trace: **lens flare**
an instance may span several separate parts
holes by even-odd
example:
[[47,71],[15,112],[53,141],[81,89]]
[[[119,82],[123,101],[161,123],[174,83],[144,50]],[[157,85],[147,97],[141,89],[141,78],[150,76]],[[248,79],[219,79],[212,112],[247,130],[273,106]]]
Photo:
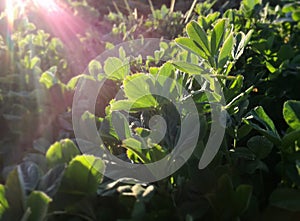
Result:
[[15,11],[13,5],[13,1],[11,0],[6,0],[6,9],[7,19],[10,27],[11,26],[12,26],[13,23],[15,18]]
[[35,6],[40,8],[44,10],[45,11],[51,12],[55,12],[59,11],[60,8],[59,7],[55,1],[56,0],[32,0],[32,1]]
[[82,56],[76,47],[81,44],[80,39],[76,36],[80,35],[84,35],[88,26],[85,20],[81,17],[74,14],[73,10],[68,7],[68,4],[63,3],[63,1],[59,0],[0,0],[1,1],[5,1],[6,5],[5,11],[7,22],[7,37],[6,35],[8,46],[9,44],[12,52],[15,44],[13,37],[16,27],[15,27],[17,19],[23,19],[27,22],[28,21],[34,23],[38,29],[42,29],[51,34],[51,36],[59,38],[63,43],[66,50],[70,57],[79,57],[80,61]]
[[25,8],[25,1],[23,0],[6,0],[5,4],[6,6],[6,13],[9,26],[12,28],[13,24],[15,19],[24,14]]

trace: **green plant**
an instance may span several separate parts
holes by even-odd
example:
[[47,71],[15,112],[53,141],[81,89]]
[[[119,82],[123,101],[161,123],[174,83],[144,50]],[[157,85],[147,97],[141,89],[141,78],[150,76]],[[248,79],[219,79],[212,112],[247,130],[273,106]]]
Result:
[[[83,75],[80,67],[77,73],[71,73],[66,56],[65,45],[58,39],[37,28],[23,17],[15,20],[13,33],[9,42],[5,41],[7,22],[4,12],[0,17],[0,65],[1,69],[0,110],[0,157],[2,176],[0,188],[0,220],[167,220],[299,220],[300,157],[299,152],[300,132],[300,99],[297,87],[299,80],[299,4],[295,1],[266,4],[261,1],[242,0],[239,7],[231,8],[224,7],[217,11],[212,10],[217,6],[210,2],[194,5],[186,15],[163,6],[155,10],[146,18],[139,17],[138,11],[127,7],[128,15],[120,11],[106,15],[103,21],[110,23],[115,41],[111,38],[98,40],[103,46],[108,39],[111,43],[137,38],[140,34],[147,38],[155,32],[159,37],[176,38],[174,42],[160,42],[160,49],[145,58],[128,56],[121,47],[118,56],[110,57],[102,62],[92,59]],[[200,131],[195,150],[185,164],[175,172],[164,179],[151,183],[142,183],[128,177],[112,180],[103,176],[108,159],[82,154],[78,147],[79,142],[87,142],[93,134],[88,126],[94,123],[105,145],[107,152],[133,165],[156,162],[173,151],[179,139],[182,124],[191,123],[188,101],[194,102],[200,125]],[[211,114],[214,107],[223,113],[221,121],[225,134],[219,150],[211,163],[200,171],[198,165],[205,148],[214,119]],[[92,88],[99,84],[103,84],[96,101],[95,114],[84,109],[74,113],[71,107],[74,93],[83,81]],[[95,12],[96,1],[70,2],[69,6],[80,18],[89,15],[89,21],[104,18]],[[78,114],[81,124],[87,126],[82,137],[75,137],[71,118],[72,114]],[[90,32],[80,38],[86,50],[95,40],[94,33],[100,33],[90,26]],[[174,103],[180,105],[181,113],[177,109]],[[165,134],[158,129],[166,127]],[[83,97],[83,102],[88,101],[88,97]],[[197,130],[191,127],[189,133]],[[157,115],[165,119],[164,123]]]

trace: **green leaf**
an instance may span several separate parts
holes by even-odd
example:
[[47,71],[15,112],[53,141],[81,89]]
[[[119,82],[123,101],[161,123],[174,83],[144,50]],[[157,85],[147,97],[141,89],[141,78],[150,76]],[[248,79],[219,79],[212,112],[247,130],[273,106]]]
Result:
[[129,65],[127,61],[124,61],[124,62],[118,58],[114,57],[109,57],[104,63],[104,71],[108,78],[114,80],[118,80],[122,81],[129,73]]
[[255,31],[251,29],[249,32],[248,30],[248,32],[244,38],[243,41],[243,47],[245,47],[249,42],[251,38],[252,34],[252,33]]
[[255,136],[253,137],[252,137],[248,140],[247,145],[255,154],[258,159],[262,159],[266,158],[271,151],[273,147],[273,143],[271,142],[263,136]]
[[215,193],[208,195],[208,199],[214,209],[217,216],[221,217],[223,218],[219,220],[233,220],[245,212],[249,206],[249,204],[252,194],[252,187],[248,185],[240,185],[234,190],[232,182],[230,177],[226,173],[219,178],[217,188]]
[[10,218],[14,217],[14,220],[20,220],[25,210],[25,198],[26,198],[22,180],[20,180],[18,169],[19,168],[15,168],[12,172],[10,172],[7,178],[6,183],[5,195],[8,202],[9,207],[6,213],[4,213],[5,220],[10,220]]
[[41,172],[39,168],[35,163],[28,161],[29,162],[25,162],[18,166],[18,173],[20,181],[22,181],[22,187],[24,190],[26,194],[30,192],[35,189],[39,181],[41,174]]
[[231,84],[229,88],[232,95],[233,95],[239,92],[241,89],[243,85],[244,77],[243,75],[237,75],[235,79]]
[[[124,100],[118,100],[120,101],[115,101],[110,103],[111,107],[110,111],[119,111],[124,110],[128,111],[133,112],[141,111],[145,109],[149,109],[154,108],[154,106],[153,104],[149,102],[145,103],[139,100],[138,101]],[[144,99],[146,99],[145,96]]]
[[245,8],[247,10],[252,11],[254,8],[256,4],[261,4],[261,0],[242,0],[242,4]]
[[129,126],[129,124],[126,118],[122,113],[115,111],[113,111],[112,114],[112,124],[120,140],[123,140],[131,137],[131,130]]
[[140,163],[141,161],[139,156],[134,152],[130,149],[125,147],[127,150],[126,149],[126,154],[128,159],[135,163]]
[[148,159],[152,162],[156,162],[156,161],[160,160],[166,156],[167,152],[163,147],[157,144],[153,144],[147,151],[148,151],[147,155]]
[[57,67],[55,66],[53,67],[52,67],[41,75],[40,79],[40,83],[44,84],[48,89],[52,87],[55,83],[56,84],[60,82],[56,77],[55,74],[57,71]]
[[204,69],[197,65],[186,62],[176,61],[172,61],[171,63],[178,69],[181,71],[182,71],[189,74],[198,75],[203,74],[203,72],[207,72]]
[[225,30],[225,19],[221,19],[214,27],[211,36],[211,52],[212,56],[216,56],[215,55],[218,50],[223,39],[224,34]]
[[98,136],[97,134],[97,130],[95,130],[95,126],[103,121],[103,119],[101,118],[96,117],[96,116],[88,111],[85,111],[81,116],[81,117],[79,122],[82,133],[81,135],[82,135],[81,139],[84,139],[89,140],[94,138]]
[[36,66],[40,65],[41,61],[42,60],[38,57],[37,56],[33,57],[30,61],[30,65],[29,69],[31,69],[31,70]]
[[242,147],[237,147],[239,148],[235,148],[233,154],[232,152],[233,157],[241,158],[250,160],[254,160],[256,156],[255,155],[251,150],[248,149],[250,148]]
[[300,135],[300,129],[296,130],[290,132],[286,134],[285,135],[282,139],[282,144],[283,148],[288,147],[291,145],[293,145],[295,142],[296,141],[299,139]]
[[119,50],[119,56],[121,59],[125,59],[126,57],[126,52],[123,47],[120,47]]
[[0,218],[1,220],[3,213],[7,210],[8,206],[9,208],[7,200],[5,197],[5,189],[4,185],[0,184]]
[[205,59],[208,59],[208,57],[204,51],[198,46],[196,42],[189,38],[183,37],[175,39],[175,42],[184,49],[185,49]]
[[164,76],[170,78],[172,78],[174,76],[175,68],[171,63],[172,62],[167,62],[159,68],[159,72],[157,74],[158,78],[160,76]]
[[293,11],[297,10],[297,7],[299,7],[299,3],[288,3],[290,4],[285,4],[282,9],[282,12],[285,13],[293,12]]
[[243,125],[239,128],[237,133],[238,139],[241,139],[250,133],[252,129],[252,127],[246,124]]
[[274,191],[273,192],[270,197],[270,201],[271,205],[284,209],[291,211],[300,211],[300,191],[296,189],[284,188],[279,188]]
[[63,193],[79,195],[85,195],[96,194],[97,189],[102,180],[105,166],[102,160],[93,156],[89,155],[80,155],[72,159],[67,168],[64,175],[60,189]]
[[160,160],[167,155],[167,151],[160,146],[161,145],[151,143],[151,142],[146,143],[144,140],[140,140],[132,138],[130,138],[123,141],[123,145],[127,150],[127,154],[129,158],[130,159],[138,163],[137,158],[143,163],[149,163],[154,162]]
[[249,125],[253,128],[257,130],[264,135],[274,143],[276,144],[280,144],[281,140],[279,135],[277,131],[273,122],[265,112],[263,108],[261,106],[257,107],[248,113],[244,119],[244,122]]
[[55,195],[61,183],[64,173],[65,169],[65,165],[58,165],[48,171],[40,180],[38,185],[37,190],[43,191],[45,193],[49,196],[52,197]]
[[156,107],[158,104],[156,100],[152,95],[154,90],[154,80],[153,76],[140,73],[141,74],[135,74],[126,78],[123,85],[124,85],[124,91],[127,98],[132,101],[136,101],[140,103],[143,103],[149,107]]
[[300,20],[300,11],[298,8],[298,10],[293,12],[292,15],[292,17],[294,21],[299,22]]
[[266,65],[267,69],[271,72],[269,73],[272,73],[276,72],[277,69],[270,63],[266,61]]
[[149,129],[141,127],[138,127],[133,130],[141,137],[146,137],[150,135],[151,133],[151,131]]
[[48,165],[52,167],[56,166],[58,164],[62,164],[70,162],[75,156],[80,154],[79,150],[78,149],[73,142],[69,139],[65,139],[58,142],[56,142],[52,145],[51,145],[46,154],[46,157]]
[[234,194],[234,203],[236,214],[240,215],[244,213],[247,209],[249,206],[250,201],[252,194],[252,186],[248,185],[239,185],[236,190]]
[[94,81],[96,80],[92,77],[94,76],[84,75],[86,74],[83,74],[76,76],[70,79],[67,84],[67,87],[72,90],[75,90],[75,88],[80,80],[89,80]]
[[249,94],[252,92],[253,88],[253,86],[249,87],[246,91],[242,92],[234,97],[225,107],[226,109],[230,109],[231,107],[231,109],[240,104],[247,99]]
[[226,39],[221,49],[220,48],[220,53],[218,59],[218,69],[220,69],[224,68],[225,65],[229,59],[232,55],[232,51],[234,46],[234,37],[232,32]]
[[[197,20],[200,26],[205,30],[206,30],[210,29],[211,25],[215,22],[220,15],[220,12],[213,12],[215,13],[210,13],[206,16],[200,15]],[[200,14],[202,14],[201,12]]]
[[244,49],[247,45],[251,38],[253,31],[254,30],[250,30],[246,35],[242,32],[239,33],[240,37],[241,35],[241,40],[239,42],[235,42],[238,43],[238,46],[235,53],[234,58],[236,60],[243,54],[244,50]]
[[208,57],[209,55],[210,57],[210,50],[206,33],[205,32],[196,21],[191,21],[191,22],[187,24],[186,28],[188,36],[194,41],[198,44]]
[[145,148],[141,142],[136,139],[132,138],[127,138],[129,139],[123,140],[124,147],[127,149],[128,149],[138,157],[142,162],[143,163],[150,163],[149,159],[146,156],[143,152],[143,148],[144,150]]
[[28,209],[29,207],[30,211],[31,212],[27,221],[40,221],[44,220],[47,214],[48,208],[49,203],[53,200],[44,193],[39,191],[33,191],[29,196],[26,203]]
[[300,101],[289,100],[284,103],[283,111],[283,115],[285,120],[290,127],[296,130],[299,129],[300,129]]
[[102,67],[99,61],[95,60],[92,60],[88,65],[88,70],[90,75],[96,77],[97,75],[101,73],[102,69]]

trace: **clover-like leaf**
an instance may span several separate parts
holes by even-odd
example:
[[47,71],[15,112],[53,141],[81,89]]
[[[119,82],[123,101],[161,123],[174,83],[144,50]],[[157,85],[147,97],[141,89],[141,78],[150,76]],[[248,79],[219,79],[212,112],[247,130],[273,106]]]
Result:
[[221,19],[214,27],[211,36],[211,50],[212,56],[214,56],[218,50],[220,46],[223,39],[224,34],[225,30],[225,19]]
[[263,108],[264,107],[258,106],[260,107],[257,107],[253,110],[248,113],[244,119],[244,122],[249,125],[253,128],[257,130],[264,135],[274,143],[278,145],[281,141],[280,137],[277,131],[273,122],[270,118],[265,112]]
[[175,39],[175,42],[184,49],[185,49],[205,59],[208,59],[208,57],[205,52],[201,47],[198,46],[196,42],[189,38],[183,37]]
[[234,37],[232,32],[226,39],[223,44],[223,45],[220,50],[220,52],[218,58],[218,68],[221,69],[224,67],[228,60],[232,57],[232,52],[235,41],[234,43]]
[[129,73],[129,65],[127,61],[122,61],[121,59],[114,57],[109,57],[104,63],[104,71],[108,78],[114,80],[118,80],[122,81]]
[[186,27],[187,32],[190,38],[198,44],[208,57],[209,55],[210,57],[210,47],[208,43],[208,39],[206,34],[205,32],[196,21],[191,21]]
[[98,186],[101,183],[105,167],[103,162],[101,159],[91,155],[82,155],[74,157],[67,167],[63,178],[60,190],[61,191],[68,194],[83,195],[95,194]]
[[263,136],[255,136],[251,138],[250,138],[247,143],[248,147],[254,152],[258,159],[263,159],[268,156],[268,155],[271,151],[273,147],[273,143],[268,140],[268,139]]
[[300,101],[289,100],[284,103],[283,111],[283,115],[285,120],[290,127],[294,129],[300,129]]
[[29,196],[26,202],[26,207],[30,209],[30,214],[27,220],[28,221],[37,221],[44,220],[47,215],[48,208],[49,204],[52,200],[51,198],[44,193],[40,191],[33,191]]
[[51,145],[46,154],[46,158],[49,166],[53,167],[59,164],[62,164],[67,163],[72,160],[75,156],[80,154],[79,150],[78,149],[74,143],[69,139],[65,139],[58,142],[56,142],[52,145]]

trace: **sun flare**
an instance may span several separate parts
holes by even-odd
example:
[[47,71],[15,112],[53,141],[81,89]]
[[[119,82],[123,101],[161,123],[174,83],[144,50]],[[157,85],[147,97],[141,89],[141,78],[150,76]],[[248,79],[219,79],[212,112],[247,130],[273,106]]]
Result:
[[[12,25],[17,16],[17,11],[19,15],[20,14],[24,13],[25,3],[23,0],[6,0],[5,4],[6,6],[6,12],[9,25]],[[18,11],[16,10],[18,7]]]
[[6,0],[5,3],[5,9],[7,17],[8,22],[10,26],[13,26],[14,20],[19,16],[24,14],[25,12],[25,8],[28,6],[33,6],[37,8],[41,11],[50,13],[54,12],[58,12],[60,8],[55,1],[56,0]]
[[29,6],[33,6],[43,12],[49,12],[47,13],[54,12],[58,12],[60,8],[56,2],[55,0],[6,0],[5,4],[6,6],[6,12],[8,19],[8,20],[11,24],[16,18],[17,14],[20,15],[24,14],[25,12],[25,8]]
[[11,36],[15,30],[15,21],[21,18],[27,19],[32,22],[37,22],[37,28],[40,28],[49,32],[54,36],[60,38],[64,43],[69,44],[75,39],[76,34],[80,33],[84,33],[85,27],[87,26],[85,22],[82,18],[74,16],[73,12],[68,9],[65,4],[58,0],[5,0],[6,6],[6,12],[7,22],[9,25],[7,36]]
[[31,0],[35,6],[45,11],[51,12],[55,12],[59,11],[59,7],[55,1],[56,0]]
[[10,0],[6,0],[6,8],[7,18],[10,25],[14,20],[14,11],[13,2]]

